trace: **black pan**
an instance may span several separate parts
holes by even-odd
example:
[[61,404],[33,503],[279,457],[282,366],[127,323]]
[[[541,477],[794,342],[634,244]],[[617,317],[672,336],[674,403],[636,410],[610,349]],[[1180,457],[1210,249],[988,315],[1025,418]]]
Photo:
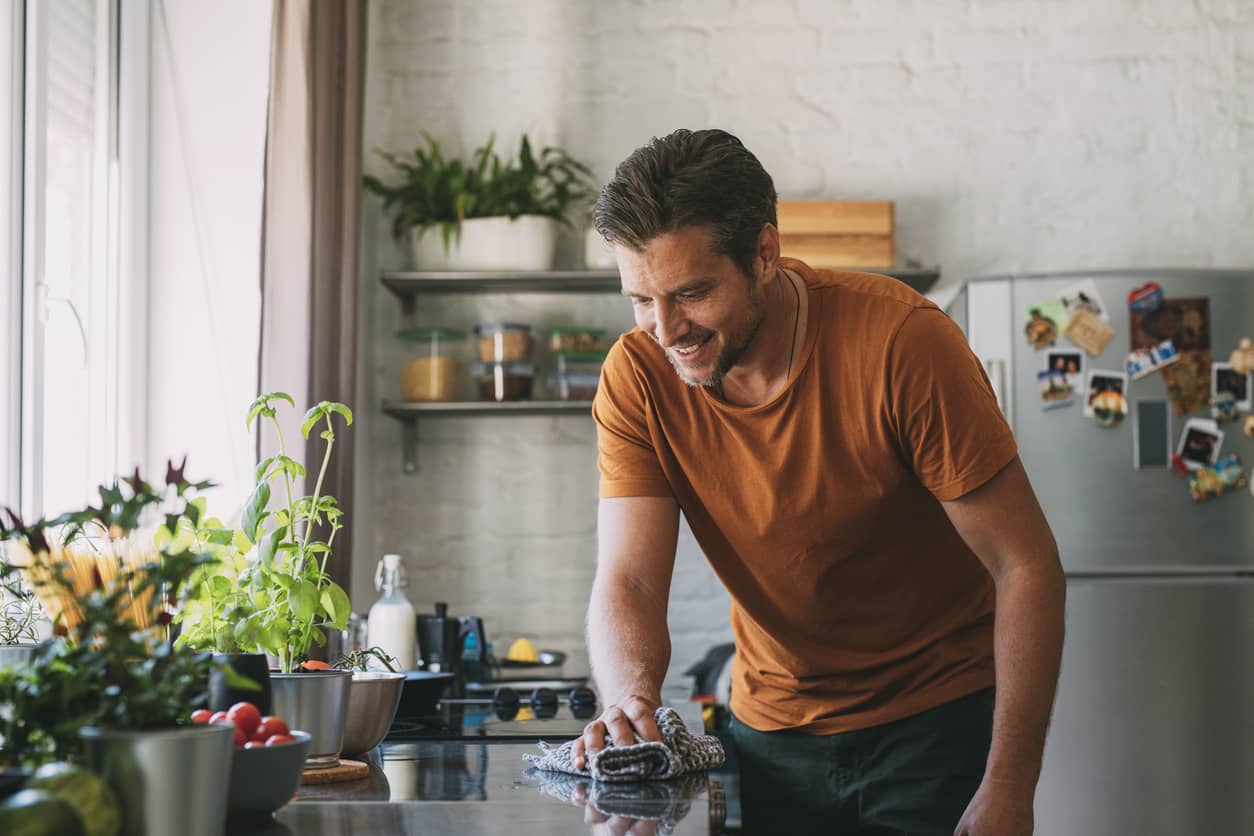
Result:
[[453,672],[404,671],[406,678],[402,688],[401,698],[396,713],[397,717],[412,717],[430,714],[435,711],[437,701],[454,678]]
[[497,661],[501,668],[516,669],[536,669],[559,666],[563,664],[567,655],[561,651],[538,651],[538,659],[534,662],[527,662],[502,659]]

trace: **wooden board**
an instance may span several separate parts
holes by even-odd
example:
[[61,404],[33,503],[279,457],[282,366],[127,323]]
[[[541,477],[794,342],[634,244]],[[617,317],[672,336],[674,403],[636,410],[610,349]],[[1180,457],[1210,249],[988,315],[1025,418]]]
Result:
[[815,267],[895,267],[894,228],[894,204],[890,201],[780,201],[777,206],[782,255],[798,258]]
[[362,779],[367,777],[370,769],[366,763],[347,759],[341,759],[339,765],[325,769],[307,770],[303,772],[301,780],[302,785],[337,783]]

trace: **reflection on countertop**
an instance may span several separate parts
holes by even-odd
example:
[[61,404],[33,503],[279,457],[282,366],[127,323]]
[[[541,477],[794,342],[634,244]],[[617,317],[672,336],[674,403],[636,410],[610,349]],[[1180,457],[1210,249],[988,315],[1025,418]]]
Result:
[[251,827],[232,823],[230,836],[283,836],[287,834],[327,836],[355,833],[416,832],[428,834],[504,833],[585,834],[592,832],[632,833],[637,836],[707,834],[721,830],[721,802],[717,786],[698,776],[681,781],[605,787],[574,777],[531,770],[521,754],[538,751],[532,743],[484,743],[453,741],[385,743],[362,758],[371,770],[366,778],[349,783],[302,786],[295,801],[280,810],[275,819]]

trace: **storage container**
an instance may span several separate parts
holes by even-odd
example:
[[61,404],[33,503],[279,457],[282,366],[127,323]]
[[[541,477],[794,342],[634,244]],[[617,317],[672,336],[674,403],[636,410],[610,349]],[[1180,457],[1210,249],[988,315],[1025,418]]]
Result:
[[557,374],[584,374],[598,376],[606,356],[605,352],[560,352],[555,354],[556,370]]
[[565,327],[554,327],[549,330],[549,347],[551,352],[586,352],[597,351],[601,349],[605,329],[581,327],[577,326],[567,326]]
[[554,391],[557,398],[563,401],[591,401],[595,396],[600,375],[583,373],[558,373],[554,379]]
[[403,399],[409,401],[451,401],[456,399],[461,368],[459,356],[464,349],[465,334],[454,330],[437,328],[417,328],[398,331],[396,336],[410,343],[415,357],[403,367],[401,377]]
[[474,326],[473,332],[477,341],[478,357],[481,362],[528,362],[531,358],[533,343],[533,331],[530,325],[514,323],[481,323]]
[[478,384],[480,399],[487,401],[510,401],[527,400],[531,398],[535,371],[534,366],[528,363],[509,363],[481,362],[476,364],[474,374]]

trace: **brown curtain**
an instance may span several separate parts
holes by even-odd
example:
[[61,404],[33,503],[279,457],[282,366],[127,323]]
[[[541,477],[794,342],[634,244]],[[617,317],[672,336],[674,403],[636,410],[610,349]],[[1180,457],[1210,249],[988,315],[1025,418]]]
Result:
[[[355,344],[367,0],[274,0],[271,73],[266,149],[262,247],[262,326],[259,380],[262,393],[277,390],[290,392],[300,408],[283,427],[287,449],[300,453],[298,428],[303,408],[323,400],[338,401],[355,408]],[[323,491],[338,498],[347,526],[337,535],[328,570],[337,583],[350,592],[354,431],[338,432]],[[322,441],[314,434],[304,451],[311,492],[322,457]],[[276,447],[274,439],[261,437],[259,454],[269,455]]]

